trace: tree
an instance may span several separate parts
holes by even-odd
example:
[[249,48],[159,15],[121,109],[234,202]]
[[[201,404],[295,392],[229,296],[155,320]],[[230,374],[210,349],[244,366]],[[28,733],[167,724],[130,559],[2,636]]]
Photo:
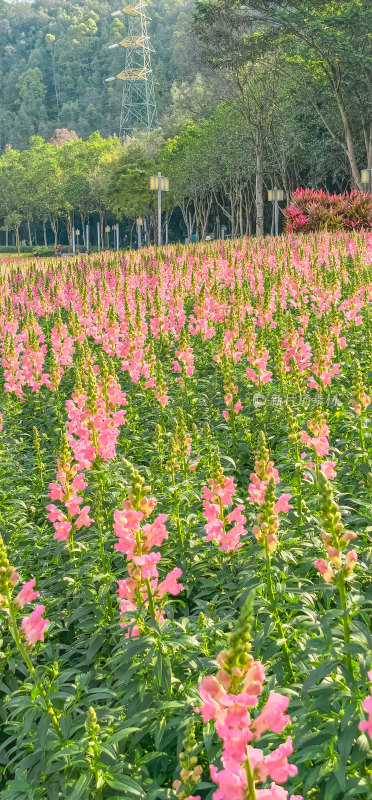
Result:
[[56,149],[50,144],[46,144],[41,137],[33,137],[30,141],[30,147],[22,153],[20,158],[25,170],[26,176],[27,192],[24,200],[26,217],[28,222],[29,238],[31,239],[30,221],[41,222],[43,227],[44,245],[47,245],[46,230],[46,224],[48,219],[54,235],[54,244],[56,248],[58,241],[58,218],[64,211],[65,206],[62,189],[62,175],[58,160]]
[[[333,4],[323,0],[301,0],[288,4],[280,0],[197,0],[199,11],[199,28],[201,32],[213,14],[227,25],[230,31],[238,32],[238,48],[242,51],[247,47],[263,56],[274,49],[281,52],[281,68],[292,75],[297,81],[330,135],[347,156],[353,181],[358,188],[362,188],[358,161],[359,141],[359,130],[364,132],[365,159],[372,164],[372,88],[371,47],[372,11],[371,4],[358,0],[336,0]],[[337,113],[332,116],[322,102],[322,98],[329,89]],[[341,123],[339,131],[337,121]]]
[[249,133],[255,153],[256,167],[256,185],[255,194],[256,216],[256,235],[262,235],[264,231],[264,151],[272,129],[274,115],[280,106],[282,85],[278,78],[279,73],[278,56],[274,53],[266,53],[264,59],[260,54],[259,44],[254,35],[254,22],[251,16],[242,16],[239,0],[198,0],[198,9],[197,30],[203,44],[205,57],[209,64],[218,70],[228,84],[236,103],[248,125]]
[[4,224],[6,229],[14,230],[18,252],[20,248],[20,227],[25,217],[25,199],[27,195],[26,178],[26,174],[25,169],[21,161],[20,153],[9,147],[7,147],[0,161],[0,215],[4,220]]

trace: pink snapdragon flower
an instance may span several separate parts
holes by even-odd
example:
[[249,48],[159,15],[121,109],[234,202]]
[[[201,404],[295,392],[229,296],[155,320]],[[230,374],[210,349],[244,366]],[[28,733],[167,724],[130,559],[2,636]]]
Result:
[[275,692],[270,692],[269,697],[262,711],[255,719],[252,725],[252,730],[256,739],[259,739],[262,734],[268,730],[270,730],[275,733],[281,733],[286,726],[290,723],[290,717],[284,713],[288,709],[289,702],[288,698]]
[[49,619],[43,618],[43,615],[45,611],[45,605],[37,605],[31,613],[29,617],[24,617],[22,621],[22,630],[27,640],[28,643],[32,648],[37,641],[44,641],[44,631],[48,628],[50,623]]
[[[364,700],[362,705],[363,709],[368,715],[368,720],[362,720],[359,725],[359,729],[362,731],[366,731],[372,740],[372,686],[370,688],[370,694]],[[372,671],[372,670],[368,673],[368,677],[372,685]]]
[[325,476],[328,480],[333,478],[336,476],[336,472],[334,468],[336,464],[336,462],[328,461],[323,461],[320,466],[321,470]]
[[35,579],[31,579],[22,586],[22,588],[15,599],[15,603],[21,610],[27,604],[33,602],[33,600],[40,596],[39,592],[34,592],[35,583]]

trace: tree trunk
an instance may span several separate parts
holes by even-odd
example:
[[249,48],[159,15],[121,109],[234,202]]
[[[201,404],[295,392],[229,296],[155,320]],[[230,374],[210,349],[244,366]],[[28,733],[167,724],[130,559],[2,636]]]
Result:
[[30,222],[31,221],[27,220],[27,224],[29,240],[29,245],[32,245],[32,236]]
[[201,239],[204,239],[205,237],[208,224],[212,202],[212,193],[206,197],[202,199],[194,201],[195,212],[198,228],[200,228],[201,234]]
[[242,196],[242,192],[240,189],[239,209],[239,233],[240,237],[243,237],[244,233],[243,228],[243,205]]
[[367,134],[366,137],[366,141],[367,161],[367,168],[370,169],[372,168],[372,121],[369,121]]
[[348,114],[340,88],[338,86],[334,86],[334,90],[343,124],[346,146],[348,159],[349,161],[352,175],[355,185],[360,191],[363,191],[363,186],[361,180],[361,175],[358,167],[352,132]]
[[58,222],[56,218],[50,217],[50,223],[52,230],[54,234],[54,246],[56,249],[58,242]]
[[104,236],[104,215],[101,211],[100,213],[100,231],[101,245],[101,249],[105,249]]
[[16,244],[18,255],[20,254],[20,241],[19,232],[19,228],[18,224],[15,228]]
[[66,218],[66,228],[69,246],[72,246],[72,223],[71,216],[68,214]]
[[255,145],[256,145],[256,236],[263,236],[264,232],[264,209],[263,190],[264,186],[263,175],[263,145],[261,133],[258,129]]
[[86,248],[86,242],[85,223],[85,217],[82,213],[81,216],[82,235],[83,243],[84,248]]
[[47,247],[47,241],[46,226],[46,222],[47,221],[43,220],[43,230],[44,246]]
[[9,230],[10,229],[6,228],[5,235],[5,244],[7,248],[9,245]]

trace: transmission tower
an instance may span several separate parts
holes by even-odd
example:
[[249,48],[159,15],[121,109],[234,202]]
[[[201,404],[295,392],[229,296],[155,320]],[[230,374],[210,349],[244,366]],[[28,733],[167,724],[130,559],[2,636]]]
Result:
[[[157,127],[157,113],[154,86],[154,80],[151,65],[151,52],[154,52],[148,35],[147,26],[149,18],[146,12],[146,0],[134,0],[132,5],[127,6],[112,15],[125,14],[128,19],[128,29],[127,36],[118,44],[110,47],[122,46],[126,50],[125,69],[115,77],[123,81],[123,88],[120,127],[120,138],[131,135],[134,129],[140,129],[150,131]],[[109,77],[108,81],[116,79]]]

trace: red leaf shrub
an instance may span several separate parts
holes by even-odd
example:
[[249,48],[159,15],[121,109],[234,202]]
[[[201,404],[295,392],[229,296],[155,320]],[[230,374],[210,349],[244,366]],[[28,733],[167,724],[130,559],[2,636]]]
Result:
[[286,220],[285,227],[286,231],[296,233],[301,232],[305,233],[319,231],[359,230],[372,228],[372,196],[369,192],[365,193],[354,191],[349,193],[333,194],[322,190],[304,189],[296,189],[292,196],[291,202],[284,211]]

